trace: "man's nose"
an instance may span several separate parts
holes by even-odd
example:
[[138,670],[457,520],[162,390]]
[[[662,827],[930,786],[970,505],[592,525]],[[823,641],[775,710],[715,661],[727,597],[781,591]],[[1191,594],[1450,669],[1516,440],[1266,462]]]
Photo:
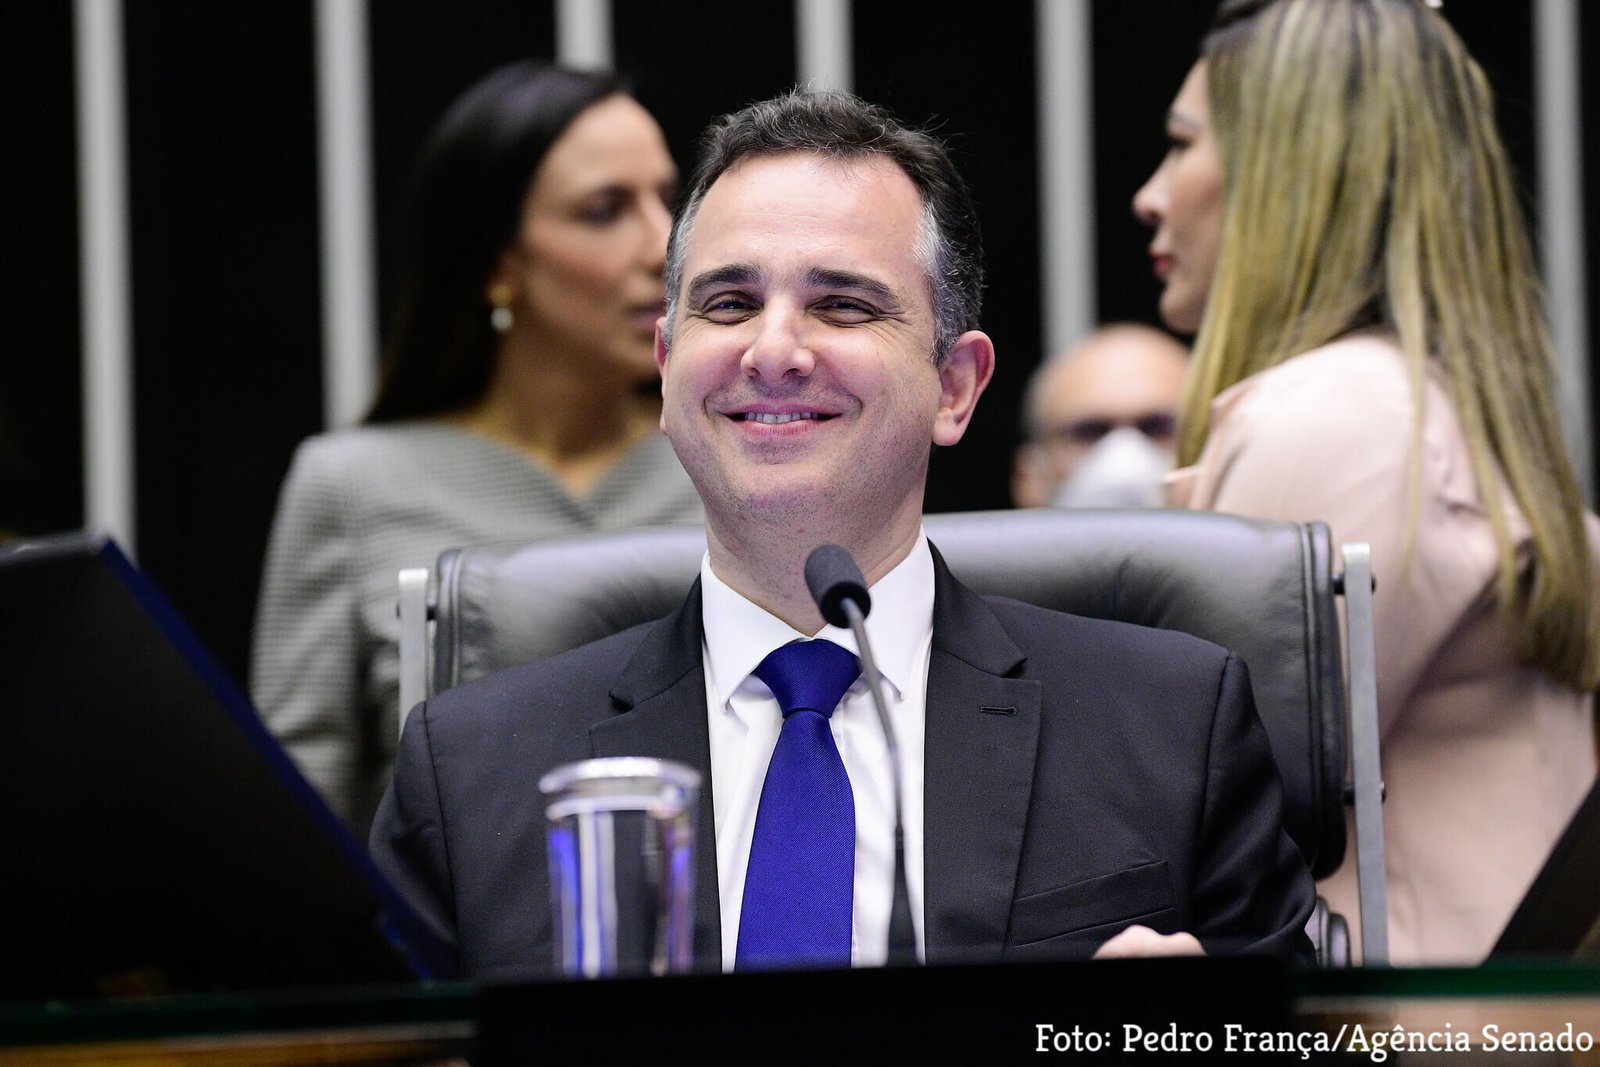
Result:
[[807,340],[805,316],[800,309],[788,307],[783,301],[768,304],[754,320],[755,332],[741,359],[741,367],[745,374],[776,383],[792,373],[799,377],[809,376],[815,368],[815,358]]

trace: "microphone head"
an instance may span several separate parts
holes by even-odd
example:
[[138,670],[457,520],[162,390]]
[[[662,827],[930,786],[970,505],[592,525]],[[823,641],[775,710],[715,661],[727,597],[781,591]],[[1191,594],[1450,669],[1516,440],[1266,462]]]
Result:
[[844,601],[849,600],[856,604],[864,618],[870,611],[871,601],[862,573],[848,551],[838,544],[824,544],[813,550],[808,557],[805,566],[805,575],[808,587],[825,621],[834,626],[845,628],[849,627],[849,620],[844,608]]

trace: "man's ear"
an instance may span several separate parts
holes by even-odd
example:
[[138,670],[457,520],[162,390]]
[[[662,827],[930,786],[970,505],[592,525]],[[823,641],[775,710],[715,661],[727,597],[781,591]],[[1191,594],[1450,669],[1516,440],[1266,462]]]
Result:
[[954,445],[962,438],[980,397],[992,377],[995,359],[993,342],[984,332],[973,330],[962,334],[951,348],[944,364],[940,369],[941,397],[932,437],[933,443],[942,446]]
[[669,350],[664,333],[667,319],[663,316],[656,321],[654,340],[654,358],[659,373],[664,375],[666,362],[669,354]]
[[1029,441],[1020,445],[1014,453],[1011,480],[1011,494],[1013,506],[1020,508],[1040,507],[1048,503],[1053,486],[1049,470],[1049,461],[1042,445],[1037,442]]

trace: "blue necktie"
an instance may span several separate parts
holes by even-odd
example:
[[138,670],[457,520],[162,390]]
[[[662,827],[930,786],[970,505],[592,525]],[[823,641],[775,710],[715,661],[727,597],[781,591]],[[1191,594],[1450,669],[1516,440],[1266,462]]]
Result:
[[764,781],[747,869],[736,954],[736,969],[850,965],[855,841],[853,793],[828,722],[832,712],[861,671],[857,657],[829,641],[815,640],[790,643],[769,654],[753,673],[771,688],[785,717]]

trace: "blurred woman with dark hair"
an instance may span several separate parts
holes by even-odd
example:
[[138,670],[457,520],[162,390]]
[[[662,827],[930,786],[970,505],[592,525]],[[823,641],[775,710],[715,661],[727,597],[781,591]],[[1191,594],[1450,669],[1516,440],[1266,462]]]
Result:
[[[1533,261],[1485,76],[1441,15],[1419,0],[1227,0],[1168,114],[1169,153],[1133,204],[1155,231],[1151,249],[1166,323],[1197,336],[1179,424],[1178,463],[1167,487],[1173,504],[1330,525],[1335,539],[1372,544],[1392,959],[1397,962],[1464,962],[1483,958],[1595,777],[1593,693],[1600,680],[1600,628],[1593,516],[1586,516],[1554,412],[1553,363]],[[1353,860],[1321,887],[1337,911],[1355,912]]]
[[251,691],[266,723],[340,815],[362,833],[388,780],[395,742],[398,689],[397,571],[428,565],[448,546],[701,519],[700,500],[658,428],[660,404],[652,337],[664,300],[663,265],[677,174],[656,121],[610,77],[524,61],[495,71],[457,99],[432,133],[413,170],[406,221],[404,266],[379,392],[364,427],[317,436],[301,444],[283,488],[268,553],[255,633]]

